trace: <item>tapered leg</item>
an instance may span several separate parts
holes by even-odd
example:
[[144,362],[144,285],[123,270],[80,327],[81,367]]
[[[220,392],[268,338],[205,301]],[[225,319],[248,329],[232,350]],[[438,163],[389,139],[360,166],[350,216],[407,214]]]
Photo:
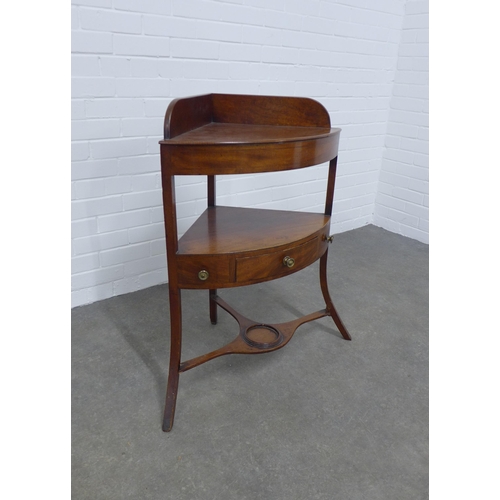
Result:
[[217,305],[215,301],[213,300],[215,297],[217,293],[217,289],[212,289],[210,290],[209,291],[209,298],[210,318],[211,322],[213,325],[217,324]]
[[320,260],[320,280],[321,288],[326,305],[329,313],[338,329],[342,335],[344,339],[351,340],[351,337],[339,316],[334,306],[332,301],[328,290],[327,277],[327,263],[328,249],[323,255]]
[[163,427],[163,431],[167,432],[171,430],[173,425],[175,410],[178,388],[181,351],[181,331],[182,327],[181,306],[181,295],[179,289],[170,289],[170,307],[171,329],[171,339],[170,360],[168,381],[164,414]]

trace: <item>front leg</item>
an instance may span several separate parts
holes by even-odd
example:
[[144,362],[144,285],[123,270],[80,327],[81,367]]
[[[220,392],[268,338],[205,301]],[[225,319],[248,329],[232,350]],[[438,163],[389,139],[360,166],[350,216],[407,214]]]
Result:
[[328,311],[339,331],[342,335],[344,339],[351,340],[351,337],[345,326],[339,316],[334,306],[331,298],[329,293],[327,281],[327,265],[328,247],[326,251],[320,259],[320,280],[321,288],[326,305]]
[[170,289],[170,312],[171,334],[170,362],[163,424],[163,431],[168,432],[172,429],[174,418],[178,388],[181,351],[182,324],[181,307],[181,298],[180,289]]

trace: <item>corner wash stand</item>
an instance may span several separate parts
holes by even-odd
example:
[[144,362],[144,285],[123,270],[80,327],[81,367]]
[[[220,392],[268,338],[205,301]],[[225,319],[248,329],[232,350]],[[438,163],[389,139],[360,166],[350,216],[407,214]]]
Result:
[[[170,103],[165,115],[164,140],[160,141],[163,197],[168,266],[171,332],[170,364],[163,424],[163,431],[170,431],[173,424],[178,387],[179,374],[222,355],[237,353],[253,354],[271,352],[286,345],[301,324],[330,315],[345,340],[351,339],[331,300],[327,283],[327,264],[330,218],[332,209],[340,129],[331,127],[328,112],[320,103],[308,98],[215,94],[192,97],[176,99]],[[216,206],[216,175],[261,173],[291,170],[329,162],[329,169],[324,214]],[[305,268],[320,258],[320,284],[326,308],[286,323],[276,324],[263,324],[242,316],[217,295],[217,289],[249,285],[283,277]],[[210,319],[214,325],[217,321],[217,305],[235,318],[239,325],[239,335],[227,345],[207,354],[181,362],[181,289],[208,290]],[[206,175],[208,208],[182,237],[178,239],[175,192],[175,175]]]

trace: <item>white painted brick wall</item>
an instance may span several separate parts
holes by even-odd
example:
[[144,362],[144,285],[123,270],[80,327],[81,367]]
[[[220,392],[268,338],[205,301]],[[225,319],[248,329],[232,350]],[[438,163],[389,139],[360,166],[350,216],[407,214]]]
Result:
[[397,66],[394,82],[385,146],[374,210],[373,223],[394,232],[429,243],[429,200],[428,123],[428,51],[429,47],[428,0],[412,0],[407,2],[401,35]]
[[[172,98],[212,92],[309,96],[323,103],[330,113],[332,125],[342,128],[332,232],[342,232],[372,222],[377,186],[385,186],[384,196],[400,198],[403,192],[412,192],[404,202],[413,204],[408,213],[423,228],[417,194],[427,180],[421,173],[426,167],[425,133],[426,121],[419,103],[425,98],[425,56],[415,46],[428,43],[420,23],[426,23],[426,15],[414,1],[408,4],[405,18],[405,0],[341,0],[335,1],[309,0],[72,0],[72,110],[73,128],[72,169],[73,307],[166,282],[164,229],[161,201],[159,148],[164,112]],[[273,173],[254,176],[229,176],[218,180],[218,203],[280,209],[322,211],[326,181],[326,164],[285,175]],[[206,207],[206,185],[204,177],[178,177],[179,230],[182,234]],[[385,182],[379,177],[383,157]],[[386,206],[399,214],[398,208]],[[413,154],[411,161],[404,153]]]

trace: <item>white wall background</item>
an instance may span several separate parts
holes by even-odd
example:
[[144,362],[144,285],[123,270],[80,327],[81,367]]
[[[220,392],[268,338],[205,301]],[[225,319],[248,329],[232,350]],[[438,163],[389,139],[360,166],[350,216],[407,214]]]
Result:
[[[165,110],[172,98],[214,92],[314,97],[328,109],[333,126],[342,127],[332,230],[338,233],[370,223],[428,242],[427,123],[427,58],[428,48],[427,1],[397,0],[331,0],[72,0],[72,306],[76,306],[155,285],[167,280],[160,175],[159,147]],[[298,171],[257,176],[219,177],[217,203],[280,209],[322,211],[326,184],[326,165]],[[202,177],[180,177],[177,188],[179,228],[182,234],[206,207],[206,186]]]
[[429,243],[429,160],[428,156],[429,120],[429,73],[428,46],[429,42],[428,21],[428,3],[424,1],[407,2],[404,17],[396,71],[392,94],[385,146],[375,204],[373,223],[387,229]]

